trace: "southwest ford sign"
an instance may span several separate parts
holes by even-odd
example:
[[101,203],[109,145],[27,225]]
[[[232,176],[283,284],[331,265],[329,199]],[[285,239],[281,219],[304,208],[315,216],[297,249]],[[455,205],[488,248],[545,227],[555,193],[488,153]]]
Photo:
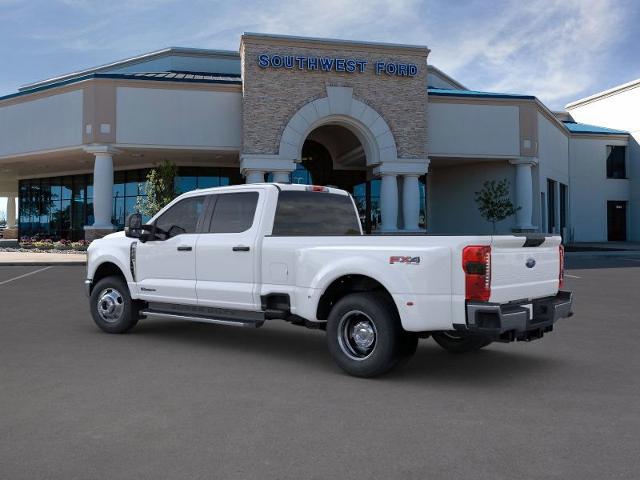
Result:
[[412,77],[416,75],[418,70],[417,65],[413,64],[376,61],[370,67],[368,61],[360,59],[349,59],[333,57],[312,57],[274,54],[260,54],[258,57],[258,65],[262,68],[287,69],[291,70],[314,71],[336,72],[353,74],[364,73],[369,67],[378,75],[384,74],[391,76],[399,76]]

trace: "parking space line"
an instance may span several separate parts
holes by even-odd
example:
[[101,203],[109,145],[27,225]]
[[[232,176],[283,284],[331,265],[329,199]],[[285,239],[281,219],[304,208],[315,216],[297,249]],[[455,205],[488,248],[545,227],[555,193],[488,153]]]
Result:
[[21,279],[52,268],[52,266],[48,266],[43,268],[12,278],[0,282],[0,286],[11,282],[17,280]]
[[578,278],[576,279],[582,278],[582,277],[574,275],[568,274],[565,273],[564,277],[574,278]]

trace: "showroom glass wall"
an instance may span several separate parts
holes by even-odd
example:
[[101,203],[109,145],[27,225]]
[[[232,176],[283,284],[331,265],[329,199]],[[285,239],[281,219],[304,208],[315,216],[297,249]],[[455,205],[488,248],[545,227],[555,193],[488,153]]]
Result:
[[[43,238],[77,240],[84,238],[84,226],[93,224],[93,174],[21,180],[19,186],[19,233],[21,237],[38,237]],[[127,215],[134,212],[138,198],[145,196],[146,177],[148,169],[116,171],[114,175],[112,216],[112,222],[117,229],[122,229]],[[237,168],[179,167],[175,183],[175,189],[178,194],[195,189],[244,183]]]

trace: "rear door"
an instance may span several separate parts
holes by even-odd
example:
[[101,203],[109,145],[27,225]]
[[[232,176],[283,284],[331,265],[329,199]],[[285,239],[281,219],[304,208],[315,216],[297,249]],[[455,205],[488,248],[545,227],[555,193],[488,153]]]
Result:
[[240,192],[221,193],[213,196],[209,221],[198,240],[196,248],[196,288],[199,305],[214,307],[256,311],[261,309],[257,287],[257,265],[260,259],[259,246],[257,242],[261,216],[258,214],[265,192],[244,190]]
[[517,300],[543,297],[557,294],[559,282],[560,256],[559,250],[560,236],[532,236],[528,237],[504,236],[493,236],[491,246],[491,292],[490,301],[500,303]]

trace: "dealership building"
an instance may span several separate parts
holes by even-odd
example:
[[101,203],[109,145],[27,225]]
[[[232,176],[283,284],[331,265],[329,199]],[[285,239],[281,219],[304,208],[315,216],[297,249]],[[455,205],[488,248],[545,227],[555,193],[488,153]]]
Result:
[[51,238],[92,239],[123,227],[124,219],[144,193],[147,170],[167,159],[178,165],[176,191],[249,182],[277,181],[337,186],[353,193],[366,233],[491,233],[491,225],[480,217],[474,196],[486,180],[508,180],[516,215],[498,224],[499,232],[536,231],[561,233],[567,242],[640,241],[640,114],[640,81],[569,104],[565,112],[552,112],[533,95],[474,91],[428,63],[428,47],[401,45],[246,33],[241,38],[239,52],[182,48],[170,48],[23,86],[18,92],[0,98],[0,197],[8,197],[8,237],[37,235]]

